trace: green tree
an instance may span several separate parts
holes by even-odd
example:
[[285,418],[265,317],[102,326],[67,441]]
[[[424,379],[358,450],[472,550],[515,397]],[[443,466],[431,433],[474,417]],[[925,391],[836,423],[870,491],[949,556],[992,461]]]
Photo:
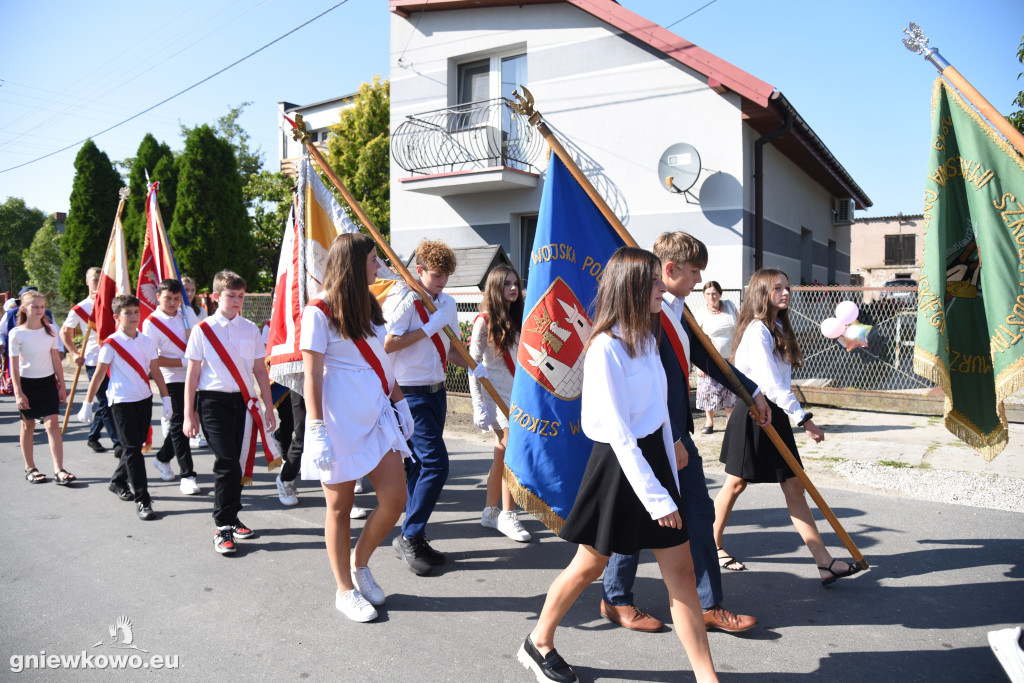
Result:
[[[126,201],[123,219],[127,257],[129,261],[129,272],[133,275],[138,274],[146,228],[146,202],[147,188],[146,175],[148,171],[151,180],[158,180],[155,176],[155,169],[161,160],[167,158],[174,159],[168,144],[157,141],[153,135],[147,133],[140,144],[135,157],[120,164],[129,168],[127,177],[130,194]],[[166,187],[161,183],[159,197],[163,216],[166,225],[173,214],[164,210],[166,203]]]
[[[328,161],[345,185],[352,193],[384,237],[388,238],[390,221],[389,184],[390,163],[389,150],[389,118],[390,114],[389,81],[378,76],[370,83],[363,83],[355,97],[354,105],[341,110],[339,123],[331,127],[332,134],[328,141]],[[359,224],[358,218],[345,206],[351,218]]]
[[[1016,110],[1006,116],[1007,120],[1016,128],[1024,134],[1024,91],[1020,91],[1012,103]],[[1023,35],[1021,41],[1018,47],[1017,56],[1019,62],[1024,65],[1024,37]],[[1024,74],[1024,72],[1020,72],[1017,77],[1018,81]]]
[[46,217],[43,211],[28,207],[23,199],[10,196],[0,207],[0,291],[16,291],[25,285],[27,275],[23,265],[22,253],[29,245],[34,234],[43,224]]
[[251,208],[249,212],[256,253],[257,280],[252,289],[256,291],[268,292],[273,290],[281,245],[289,211],[292,204],[293,179],[280,173],[265,170],[250,178],[243,188],[243,195]]
[[58,291],[61,271],[61,253],[60,248],[62,235],[57,228],[55,220],[52,216],[47,216],[43,225],[35,234],[30,245],[23,253],[23,261],[31,283],[44,293],[54,293]]
[[119,201],[119,191],[122,185],[122,180],[106,153],[99,150],[91,140],[87,140],[80,149],[74,162],[75,174],[70,201],[70,207],[65,225],[65,234],[61,241],[62,267],[59,288],[60,295],[69,302],[78,301],[86,295],[85,272],[89,267],[102,265],[103,260]]
[[[260,147],[252,151],[249,146],[250,135],[239,125],[238,120],[246,108],[253,103],[244,102],[239,105],[229,108],[229,112],[218,119],[216,124],[213,128],[216,134],[230,144],[235,153],[238,170],[243,182],[247,182],[251,177],[260,173],[263,165],[263,154]],[[195,129],[181,124],[182,137],[186,138]]]
[[233,270],[246,279],[250,289],[256,281],[255,252],[242,192],[242,186],[233,149],[227,141],[217,136],[209,125],[201,125],[191,129],[185,141],[185,149],[177,160],[178,178],[175,209],[169,234],[181,272],[194,276],[200,289],[210,286],[214,274],[223,269]]

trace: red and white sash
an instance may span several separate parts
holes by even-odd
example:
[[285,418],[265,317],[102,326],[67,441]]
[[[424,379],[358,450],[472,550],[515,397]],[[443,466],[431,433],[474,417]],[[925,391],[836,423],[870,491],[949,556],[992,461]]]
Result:
[[[264,452],[269,472],[282,465],[282,458],[274,453],[270,441],[266,436],[263,420],[259,410],[259,401],[251,394],[251,388],[246,385],[234,361],[208,322],[204,320],[198,325],[212,346],[238,386],[245,404],[246,412],[246,420],[239,460],[242,470],[242,485],[252,485],[252,477],[255,458],[257,430],[262,440]],[[264,397],[269,406],[270,396]],[[256,430],[252,429],[255,424]]]
[[[515,371],[515,365],[513,360],[509,351],[505,350],[502,355],[502,357],[511,375],[514,377]],[[487,323],[487,315],[482,313],[477,315],[473,322],[474,326],[478,319],[483,319],[486,327]],[[489,339],[489,334],[486,338]]]
[[[110,336],[106,341],[127,364],[138,373],[148,388],[149,385],[149,374],[132,354],[114,339]],[[145,453],[151,449],[152,441],[152,426],[150,425],[148,429],[147,436],[141,452]],[[109,366],[107,373],[109,378]]]
[[688,391],[689,379],[689,363],[688,358],[690,345],[688,336],[682,328],[680,320],[669,304],[663,300],[662,304],[661,319],[662,327],[674,351],[682,369]]
[[85,309],[79,304],[75,304],[77,305],[72,306],[71,311],[75,313],[83,323],[89,324],[92,320],[92,316],[91,313],[85,311]]
[[[392,390],[387,380],[386,374],[379,359],[365,339],[360,338],[352,340],[360,353],[377,375],[381,383],[385,396],[389,398]],[[329,305],[322,299],[310,300],[308,304],[316,307],[326,316],[329,322],[333,317],[333,312]]]
[[147,319],[159,330],[176,346],[184,352],[186,349],[186,341],[177,336],[167,324],[154,315],[152,315]]
[[[440,357],[443,372],[446,368],[446,350],[438,332],[430,337]],[[416,299],[414,304],[422,323],[426,323],[429,317],[422,300]]]

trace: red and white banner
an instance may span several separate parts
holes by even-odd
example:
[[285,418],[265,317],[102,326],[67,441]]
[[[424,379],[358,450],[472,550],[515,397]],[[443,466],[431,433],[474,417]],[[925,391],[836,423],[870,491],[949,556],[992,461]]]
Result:
[[137,286],[136,295],[140,302],[140,326],[157,307],[157,286],[165,279],[179,279],[176,266],[161,215],[157,198],[159,187],[157,182],[153,182],[150,187],[146,204],[147,225]]
[[93,312],[99,343],[104,343],[106,339],[117,330],[117,323],[112,311],[112,302],[115,296],[122,294],[131,294],[131,289],[127,261],[123,227],[119,212],[116,217],[109,240],[101,271],[99,285],[94,304]]

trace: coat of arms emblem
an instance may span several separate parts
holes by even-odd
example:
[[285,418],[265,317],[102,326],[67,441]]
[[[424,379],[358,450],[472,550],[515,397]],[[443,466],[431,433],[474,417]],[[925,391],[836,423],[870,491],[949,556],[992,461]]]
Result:
[[561,277],[557,277],[548,289],[524,318],[518,353],[518,360],[521,367],[552,395],[565,400],[574,400],[581,395],[583,368],[583,349],[591,331],[591,322],[579,300]]

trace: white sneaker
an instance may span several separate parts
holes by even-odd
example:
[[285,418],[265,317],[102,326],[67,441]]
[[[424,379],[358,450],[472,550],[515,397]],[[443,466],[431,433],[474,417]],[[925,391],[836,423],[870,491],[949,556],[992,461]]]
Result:
[[1019,644],[1022,630],[1021,626],[988,632],[987,636],[992,650],[1012,683],[1021,683],[1024,679],[1024,653]]
[[368,567],[359,567],[351,570],[351,576],[354,586],[363,597],[372,605],[382,605],[385,601],[385,593],[375,581]]
[[353,505],[350,511],[350,519],[362,519],[368,517],[370,509],[361,507],[359,506]]
[[196,481],[195,477],[183,477],[180,482],[180,491],[186,495],[197,495],[201,492]]
[[526,542],[530,541],[532,537],[524,528],[518,518],[517,512],[513,510],[502,511],[498,517],[496,528],[507,537],[518,542]]
[[172,481],[175,477],[172,469],[169,463],[163,463],[154,457],[153,461],[154,467],[158,470],[160,477],[163,481]]
[[354,494],[362,494],[364,491],[364,478],[360,478],[355,481],[354,488]]
[[276,484],[279,500],[282,505],[289,507],[297,506],[299,502],[297,497],[297,493],[294,481],[290,482],[286,482],[282,480],[280,474],[276,478]]
[[208,444],[201,432],[200,434],[195,437],[190,438],[190,447],[195,448],[204,448],[208,446]]
[[375,609],[360,593],[358,589],[353,589],[343,593],[339,590],[336,594],[336,608],[352,621],[361,622],[368,622],[376,619],[378,615]]
[[498,518],[501,511],[498,506],[488,506],[483,509],[481,516],[481,526],[487,528],[498,529]]

